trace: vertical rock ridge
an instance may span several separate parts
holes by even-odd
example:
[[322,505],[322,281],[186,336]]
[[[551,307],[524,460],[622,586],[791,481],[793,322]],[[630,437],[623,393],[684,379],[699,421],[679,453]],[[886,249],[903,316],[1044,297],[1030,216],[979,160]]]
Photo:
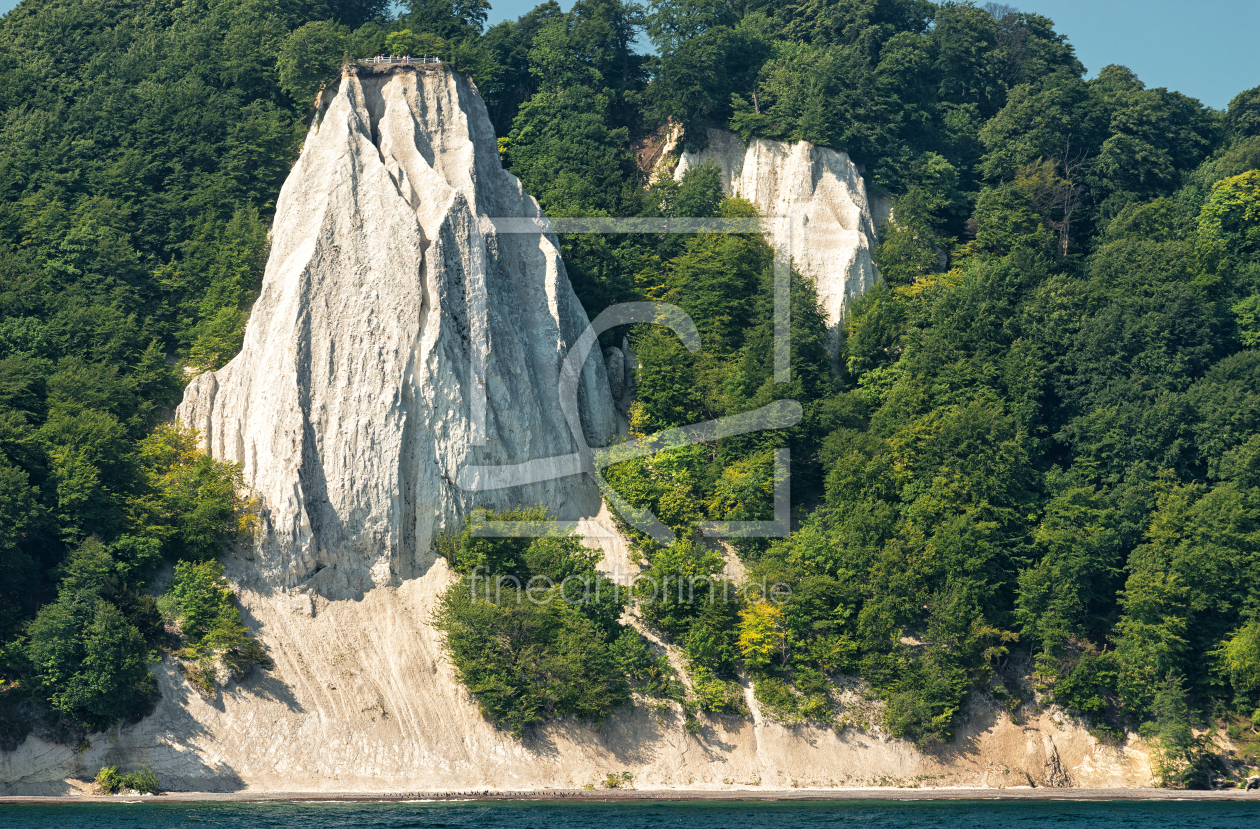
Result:
[[[580,476],[473,496],[453,485],[464,463],[510,463],[568,453],[576,446],[558,404],[560,362],[589,322],[570,285],[554,238],[543,234],[498,236],[486,218],[541,216],[537,204],[501,166],[486,108],[466,78],[444,69],[344,77],[336,93],[321,96],[322,119],[312,128],[277,203],[271,254],[240,354],[223,369],[194,378],[177,415],[200,432],[214,457],[239,462],[263,505],[263,527],[256,544],[256,589],[266,592],[307,586],[333,599],[422,574],[431,563],[434,534],[459,524],[470,508],[544,504],[568,519],[596,514],[600,501],[597,489]],[[580,397],[589,440],[602,443],[616,433],[616,417],[602,359],[592,359],[583,370]],[[477,393],[485,396],[484,434],[473,418]],[[485,377],[475,377],[473,357],[484,356]]]

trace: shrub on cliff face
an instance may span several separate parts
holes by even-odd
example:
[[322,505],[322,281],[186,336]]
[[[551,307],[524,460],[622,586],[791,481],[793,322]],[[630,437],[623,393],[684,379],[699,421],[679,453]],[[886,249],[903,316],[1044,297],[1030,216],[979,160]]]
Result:
[[502,604],[471,597],[466,581],[458,582],[444,594],[434,624],[446,635],[446,646],[462,683],[472,694],[486,717],[520,737],[524,728],[550,718],[571,714],[600,724],[614,708],[629,701],[629,686],[612,657],[607,636],[582,613],[558,600],[539,605],[526,602],[516,605],[517,591],[511,589]]
[[[650,657],[638,633],[618,623],[629,591],[601,578],[594,567],[598,554],[582,546],[578,537],[550,536],[533,539],[476,537],[469,523],[459,540],[448,539],[441,545],[453,565],[463,571],[460,579],[444,592],[433,617],[460,681],[475,698],[485,717],[519,737],[525,728],[552,718],[573,715],[595,724],[602,723],[614,709],[631,701],[631,687],[646,695],[667,698],[679,695],[667,661]],[[546,513],[525,510],[498,517],[507,520],[540,520]]]
[[252,529],[256,502],[237,494],[245,488],[239,464],[215,460],[199,449],[197,431],[182,426],[178,423],[163,425],[139,442],[137,461],[147,480],[147,491],[132,504],[137,534],[158,542],[160,552],[169,558],[204,561],[218,556],[224,541],[238,534],[247,534]]
[[1141,733],[1153,749],[1153,765],[1160,787],[1210,789],[1214,772],[1222,771],[1215,755],[1211,731],[1197,736],[1191,720],[1191,713],[1182,677],[1170,673],[1153,687],[1153,701],[1150,708],[1152,720],[1142,724]]
[[243,677],[255,665],[270,667],[273,663],[258,641],[250,635],[235,604],[235,597],[223,573],[223,567],[218,561],[197,562],[181,561],[176,565],[174,577],[159,605],[177,620],[188,645],[183,654],[200,662],[192,674],[198,677],[213,676],[213,663],[218,659],[237,678]]

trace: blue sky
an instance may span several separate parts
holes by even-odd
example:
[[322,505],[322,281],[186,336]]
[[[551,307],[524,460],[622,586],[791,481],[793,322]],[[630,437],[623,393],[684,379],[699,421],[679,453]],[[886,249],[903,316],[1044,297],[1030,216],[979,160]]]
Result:
[[[1260,0],[1004,0],[1011,5],[1052,18],[1058,31],[1067,35],[1091,76],[1108,63],[1124,64],[1135,71],[1149,86],[1164,86],[1196,97],[1212,107],[1224,108],[1236,93],[1260,84]],[[538,0],[492,0],[491,22],[518,17],[537,4]],[[0,12],[6,12],[17,4],[13,0],[0,0]],[[566,10],[573,0],[560,0]]]

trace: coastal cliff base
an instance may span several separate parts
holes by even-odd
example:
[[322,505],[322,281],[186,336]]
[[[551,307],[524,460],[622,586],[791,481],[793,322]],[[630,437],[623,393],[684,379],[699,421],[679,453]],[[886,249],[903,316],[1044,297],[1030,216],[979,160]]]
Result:
[[[242,587],[244,614],[275,660],[274,670],[258,671],[207,698],[198,693],[169,658],[156,669],[163,695],[156,712],[140,723],[93,736],[86,751],[30,737],[14,752],[0,756],[0,795],[65,795],[83,791],[101,765],[151,766],[165,788],[178,791],[273,793],[579,789],[603,785],[608,774],[629,774],[635,789],[764,790],[804,787],[1136,787],[1152,785],[1151,762],[1140,743],[1108,746],[1057,710],[1024,706],[1018,725],[1004,708],[975,694],[952,743],[924,751],[870,729],[783,725],[763,718],[749,689],[753,717],[701,717],[702,729],[688,734],[680,707],[624,709],[599,728],[565,719],[514,737],[486,722],[442,655],[438,633],[427,623],[439,596],[454,576],[440,558],[421,577],[367,591],[360,599],[331,600],[309,592],[263,593]],[[228,557],[229,570],[248,568],[249,562]]]

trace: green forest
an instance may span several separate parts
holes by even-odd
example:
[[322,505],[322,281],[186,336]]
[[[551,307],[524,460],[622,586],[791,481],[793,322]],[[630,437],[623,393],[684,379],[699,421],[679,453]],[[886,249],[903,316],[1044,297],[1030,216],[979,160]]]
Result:
[[[1005,5],[917,0],[699,0],[546,2],[519,19],[488,26],[488,0],[409,0],[394,11],[378,0],[25,0],[0,23],[0,732],[7,747],[36,727],[70,740],[150,711],[156,691],[148,663],[176,647],[204,685],[207,659],[221,653],[242,667],[267,658],[244,630],[215,554],[250,524],[236,469],[198,454],[194,435],[168,421],[188,376],[221,366],[240,349],[248,307],[258,292],[275,199],[313,113],[313,98],[349,58],[431,53],[475,80],[496,130],[502,160],[551,216],[756,216],[753,204],[723,196],[716,168],[694,167],[678,182],[643,168],[641,148],[676,123],[688,149],[703,149],[713,126],[749,139],[806,140],[847,153],[894,209],[875,256],[884,281],[848,310],[836,375],[812,284],[792,273],[791,383],[772,382],[771,249],[759,236],[590,236],[561,239],[569,276],[590,318],[617,301],[656,300],[678,304],[693,317],[704,347],[694,354],[661,327],[627,331],[640,362],[630,428],[642,435],[791,398],[805,411],[797,426],[673,450],[610,468],[606,475],[623,499],[653,511],[679,538],[668,548],[635,534],[645,573],[684,573],[726,596],[721,552],[697,530],[702,521],[771,518],[774,449],[792,448],[793,536],[734,543],[751,581],[788,585],[787,602],[638,596],[641,619],[680,651],[684,678],[617,619],[628,595],[539,610],[450,590],[436,619],[460,677],[491,720],[514,732],[568,713],[596,723],[633,699],[682,702],[689,726],[748,713],[737,680],[747,678],[769,717],[843,728],[831,702],[838,677],[860,676],[884,704],[881,728],[926,746],[948,741],[972,694],[1000,698],[1014,717],[1034,698],[1063,706],[1107,740],[1138,730],[1159,750],[1166,785],[1203,785],[1227,768],[1207,725],[1260,752],[1260,200],[1260,87],[1240,91],[1225,111],[1142,81],[1124,66],[1084,67],[1050,19]],[[574,539],[482,540],[466,532],[445,538],[441,552],[464,575],[592,575],[594,564]],[[155,596],[154,574],[173,565],[171,588]]]

